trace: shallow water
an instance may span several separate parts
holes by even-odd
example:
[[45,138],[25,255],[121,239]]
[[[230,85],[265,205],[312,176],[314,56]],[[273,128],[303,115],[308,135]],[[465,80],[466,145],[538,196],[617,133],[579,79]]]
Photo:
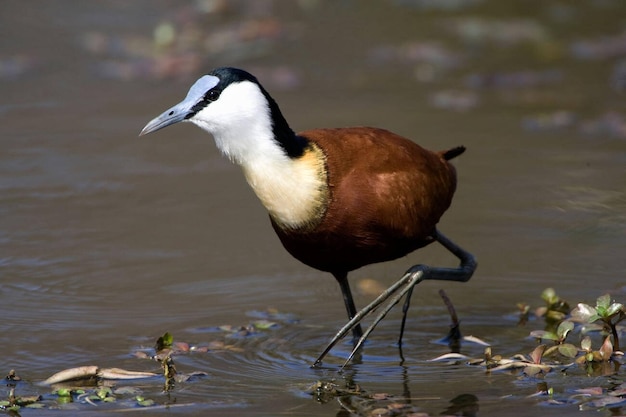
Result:
[[[35,384],[63,368],[89,364],[159,372],[158,363],[133,357],[135,351],[148,348],[166,331],[197,347],[220,341],[230,348],[175,357],[179,372],[203,371],[209,375],[179,385],[164,395],[161,379],[129,383],[158,404],[177,404],[169,411],[187,415],[348,415],[346,410],[365,416],[374,406],[356,403],[360,396],[317,402],[308,389],[319,380],[404,398],[423,413],[440,414],[462,393],[478,397],[479,415],[559,415],[576,410],[576,405],[549,407],[542,398],[527,398],[536,390],[536,380],[506,373],[485,374],[482,368],[428,362],[448,349],[434,342],[446,334],[450,318],[436,291],[443,287],[456,306],[464,331],[488,341],[503,356],[530,352],[536,343],[526,336],[541,323],[518,328],[512,315],[519,301],[541,306],[540,291],[551,286],[570,303],[590,302],[607,291],[623,303],[626,238],[626,138],[624,4],[618,0],[575,5],[553,2],[500,3],[496,1],[296,2],[174,2],[92,3],[64,1],[34,5],[5,0],[0,8],[0,91],[0,272],[2,373],[14,368],[25,381],[18,388],[23,394],[51,392]],[[339,289],[333,279],[296,262],[283,250],[264,213],[238,169],[220,156],[211,139],[192,125],[177,126],[148,137],[136,138],[145,123],[184,96],[189,85],[201,74],[218,65],[238,66],[254,71],[279,103],[295,131],[327,126],[374,125],[394,130],[434,150],[464,144],[469,150],[455,161],[460,183],[453,205],[439,226],[444,233],[479,257],[479,270],[468,284],[423,282],[414,295],[401,363],[395,343],[400,316],[397,310],[375,331],[360,363],[338,375],[336,367],[350,350],[345,343],[334,349],[322,370],[308,367],[345,318]],[[367,277],[389,286],[410,264],[454,264],[452,257],[434,245],[395,262],[368,267],[351,274],[354,288]],[[222,325],[241,326],[257,320],[270,307],[288,316],[269,316],[278,326],[244,338],[216,328]],[[62,406],[84,416],[119,411],[130,403],[95,407],[76,404]],[[176,29],[176,42],[155,44],[153,30],[169,23]],[[566,397],[570,389],[554,372],[545,379]],[[463,353],[480,358],[483,347],[466,345]],[[575,387],[609,383],[582,377]],[[365,305],[373,296],[359,293],[357,305]]]

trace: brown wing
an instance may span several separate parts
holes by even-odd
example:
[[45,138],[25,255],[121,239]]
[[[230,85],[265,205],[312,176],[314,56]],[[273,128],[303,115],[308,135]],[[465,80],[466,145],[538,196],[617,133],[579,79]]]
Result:
[[431,235],[438,221],[450,204],[456,185],[455,169],[443,157],[444,153],[431,152],[409,140],[385,130],[369,128],[345,128],[341,129],[322,129],[303,132],[299,135],[317,144],[325,154],[330,197],[324,217],[318,227],[311,231],[286,231],[275,228],[284,246],[294,257],[315,268],[328,271],[349,271],[368,264],[397,258],[431,242]]

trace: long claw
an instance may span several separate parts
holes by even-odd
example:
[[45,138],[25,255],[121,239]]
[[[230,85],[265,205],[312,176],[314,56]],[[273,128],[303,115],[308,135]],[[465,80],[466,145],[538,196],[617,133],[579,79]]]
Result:
[[428,267],[423,267],[425,268],[412,273],[406,273],[410,277],[405,286],[399,293],[395,295],[379,314],[376,317],[371,325],[366,330],[356,344],[355,344],[351,353],[340,369],[343,369],[352,359],[356,353],[361,347],[371,332],[373,331],[380,321],[382,321],[389,311],[410,291],[418,284],[422,281],[425,274],[425,269],[427,272]]
[[[436,230],[433,235],[434,239],[456,256],[461,261],[458,268],[433,268],[423,265],[417,265],[410,268],[403,277],[386,290],[372,302],[360,311],[347,323],[337,333],[314,363],[313,367],[318,367],[328,353],[349,331],[359,324],[361,320],[393,296],[389,302],[378,315],[357,342],[349,356],[341,368],[342,369],[349,363],[377,325],[396,304],[406,295],[407,299],[404,306],[401,332],[399,343],[401,343],[409,302],[415,285],[424,280],[442,280],[464,282],[469,280],[477,267],[477,263],[473,255],[461,248]],[[399,293],[395,294],[399,289]]]
[[339,330],[324,350],[314,362],[313,367],[317,367],[332,348],[352,329],[359,324],[362,319],[368,315],[400,288],[410,279],[410,274],[407,273],[398,281],[382,293],[374,300],[369,304],[358,312],[354,317]]

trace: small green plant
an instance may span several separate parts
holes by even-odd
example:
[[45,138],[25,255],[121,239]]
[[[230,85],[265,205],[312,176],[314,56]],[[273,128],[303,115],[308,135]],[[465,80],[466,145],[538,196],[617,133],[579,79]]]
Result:
[[542,292],[541,297],[546,303],[546,307],[541,307],[536,310],[536,315],[545,317],[546,325],[556,327],[562,321],[564,320],[571,310],[569,304],[558,296],[553,288],[547,288]]
[[166,349],[171,349],[173,345],[174,340],[172,335],[168,332],[167,331],[164,335],[159,337],[156,342],[155,346],[155,350],[157,353]]
[[612,344],[613,348],[612,351],[620,351],[619,335],[617,329],[617,324],[626,318],[626,314],[624,310],[624,306],[620,303],[612,303],[611,298],[608,293],[597,298],[595,307],[580,302],[571,314],[573,320],[583,323],[592,323],[601,322],[605,331],[612,336],[613,341]]
[[575,358],[578,353],[578,348],[570,343],[564,343],[569,333],[574,329],[575,325],[572,321],[564,320],[559,324],[554,332],[547,330],[536,330],[531,332],[530,335],[539,339],[545,339],[554,341],[555,345],[547,349],[543,354],[546,356],[557,352],[564,356],[571,358]]
[[[608,373],[609,362],[615,362],[615,353],[619,352],[619,333],[616,325],[626,318],[626,312],[622,304],[613,302],[608,294],[598,297],[594,307],[584,303],[580,303],[570,313],[568,304],[557,296],[553,289],[547,288],[542,293],[542,297],[546,303],[546,307],[541,307],[535,310],[536,316],[545,318],[546,330],[535,330],[530,332],[531,336],[541,340],[553,341],[554,345],[549,347],[543,352],[542,357],[558,354],[564,357],[574,359],[577,364],[586,366],[590,374],[600,369],[602,374]],[[597,350],[592,350],[592,340],[586,335],[579,347],[565,340],[576,330],[583,334],[595,330],[602,330],[606,333],[601,347]],[[584,325],[576,327],[576,323]]]

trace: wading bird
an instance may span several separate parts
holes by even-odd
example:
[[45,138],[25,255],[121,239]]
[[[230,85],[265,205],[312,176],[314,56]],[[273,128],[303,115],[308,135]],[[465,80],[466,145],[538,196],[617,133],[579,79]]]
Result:
[[[294,133],[283,116],[277,104],[252,74],[236,68],[218,68],[203,76],[193,84],[184,100],[148,123],[139,134],[144,135],[182,121],[192,122],[212,135],[220,151],[241,168],[248,182],[269,213],[272,226],[287,251],[297,259],[318,270],[330,272],[339,283],[350,321],[339,331],[316,361],[315,366],[345,334],[352,330],[355,343],[347,364],[374,328],[399,300],[406,294],[400,336],[401,341],[412,290],[417,283],[427,279],[461,281],[468,281],[476,268],[474,257],[443,236],[436,228],[437,222],[450,205],[456,186],[456,171],[448,161],[464,152],[464,146],[438,152],[429,151],[409,140],[386,130],[368,127],[317,129]],[[348,281],[348,272],[366,265],[398,258],[437,240],[461,261],[458,268],[436,268],[420,265],[412,266],[402,278],[361,311],[357,312]],[[387,304],[363,334],[360,325],[361,319],[389,299]]]

